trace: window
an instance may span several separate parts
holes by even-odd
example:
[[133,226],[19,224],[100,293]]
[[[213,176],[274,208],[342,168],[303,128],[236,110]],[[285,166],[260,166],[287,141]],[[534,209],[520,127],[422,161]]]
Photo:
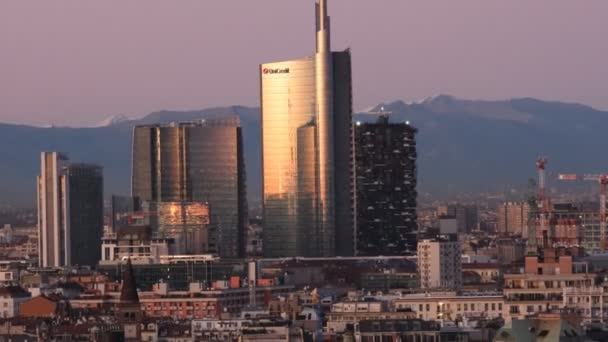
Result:
[[515,305],[511,305],[513,306],[510,306],[510,313],[513,314],[518,314],[519,312],[519,307]]
[[470,306],[471,304],[471,311],[475,311],[475,303],[471,303]]
[[498,308],[501,312],[502,310],[502,303],[498,303]]
[[464,311],[468,311],[468,303],[465,303],[464,306]]
[[423,310],[423,304],[419,304],[419,311],[422,312]]
[[461,311],[461,304],[457,304],[457,311]]
[[426,304],[426,311],[430,311],[430,304]]
[[494,303],[491,304],[492,310],[493,311],[497,310],[496,309],[496,304]]
[[488,303],[485,303],[485,311],[489,311],[489,307]]

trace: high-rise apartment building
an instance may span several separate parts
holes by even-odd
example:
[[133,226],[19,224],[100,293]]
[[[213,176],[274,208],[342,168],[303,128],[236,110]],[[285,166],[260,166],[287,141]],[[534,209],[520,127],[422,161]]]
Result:
[[238,117],[218,119],[209,119],[195,122],[140,126],[134,128],[133,149],[132,195],[143,202],[154,202],[153,207],[164,208],[163,202],[170,202],[169,207],[175,207],[175,203],[188,202],[188,208],[196,208],[195,201],[208,206],[211,226],[215,227],[216,237],[209,237],[208,241],[217,241],[217,246],[211,246],[223,257],[235,258],[243,256],[247,218],[247,210],[245,176],[242,134]]
[[39,263],[41,267],[56,267],[76,265],[83,265],[94,266],[99,262],[101,239],[103,231],[103,183],[102,168],[96,165],[82,164],[71,164],[65,155],[57,152],[41,152],[41,173],[38,179],[38,218],[39,240]]
[[455,234],[438,236],[436,239],[425,239],[418,242],[417,252],[418,256],[418,269],[420,276],[420,286],[424,289],[440,289],[459,290],[462,285],[461,251],[460,244]]
[[260,65],[263,147],[264,248],[266,256],[319,256],[350,255],[354,254],[353,203],[352,179],[353,175],[352,134],[352,100],[351,59],[349,51],[331,52],[330,43],[330,23],[326,0],[321,0],[316,5],[317,31],[315,56]]
[[416,146],[415,135],[417,131],[413,126],[405,123],[389,123],[389,117],[383,115],[374,123],[357,123],[355,129],[355,145],[357,225],[357,255],[411,255],[416,252],[417,226],[417,189]]
[[505,202],[498,206],[497,211],[497,232],[502,234],[521,235],[527,238],[527,230],[530,211],[530,207],[528,203],[524,202]]

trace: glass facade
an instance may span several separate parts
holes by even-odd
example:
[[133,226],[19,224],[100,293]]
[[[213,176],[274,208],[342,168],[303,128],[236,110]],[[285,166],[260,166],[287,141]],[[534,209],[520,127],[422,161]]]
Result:
[[[264,209],[264,249],[267,256],[280,256],[303,255],[309,252],[306,248],[314,234],[308,234],[310,230],[314,230],[317,225],[316,208],[317,180],[317,157],[315,95],[315,75],[314,60],[309,58],[298,60],[266,64],[261,67],[262,87],[263,177]],[[273,73],[277,70],[286,71],[282,73]]]
[[67,167],[66,172],[67,193],[69,200],[66,206],[69,210],[69,219],[67,233],[69,237],[66,241],[69,245],[69,265],[80,265],[95,266],[101,258],[101,240],[103,232],[103,178],[101,166],[82,164],[72,164]]
[[194,254],[217,253],[217,239],[215,227],[210,223],[209,208],[207,204],[196,202],[143,202],[142,207],[144,213],[150,213],[145,216],[149,219],[146,223],[153,228],[156,237],[161,237],[165,239],[170,239],[174,241],[174,249],[177,254]]
[[315,6],[317,10],[317,53],[313,56],[294,60],[263,64],[260,68],[262,116],[264,233],[264,250],[267,257],[353,255],[352,139],[351,124],[352,113],[350,52],[330,52],[329,35],[329,21],[325,0]]
[[247,220],[247,211],[244,161],[241,130],[238,117],[204,120],[198,122],[136,127],[134,133],[133,151],[132,195],[144,201],[159,202],[196,202],[200,204],[208,205],[211,224],[215,228],[213,237],[209,237],[208,241],[217,241],[210,246],[223,257],[241,257],[244,253],[244,237]]
[[66,155],[56,152],[41,152],[41,174],[38,178],[38,201],[39,263],[40,267],[58,267],[74,265],[89,266],[94,266],[100,261],[101,238],[103,230],[103,181],[102,168],[96,165],[84,164],[70,164],[69,160]]

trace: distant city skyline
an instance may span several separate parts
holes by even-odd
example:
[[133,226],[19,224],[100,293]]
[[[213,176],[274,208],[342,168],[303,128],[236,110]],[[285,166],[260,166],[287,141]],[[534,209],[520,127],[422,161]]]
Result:
[[[314,36],[310,30],[312,0],[289,1],[267,0],[253,2],[233,0],[217,2],[185,0],[178,3],[162,1],[130,2],[115,0],[76,3],[61,0],[47,3],[7,0],[0,3],[0,43],[3,49],[0,71],[0,122],[78,126],[92,125],[118,113],[136,117],[161,109],[194,109],[231,105],[259,106],[258,65],[268,60],[287,59],[309,54],[314,47]],[[402,100],[410,101],[441,93],[472,99],[495,99],[529,97],[587,104],[599,109],[608,109],[606,90],[608,47],[603,41],[608,29],[604,22],[608,1],[593,0],[582,3],[563,0],[489,2],[482,0],[466,0],[449,3],[414,2],[401,0],[365,1],[334,0],[330,5],[335,29],[332,44],[337,51],[349,47],[353,50],[354,108],[358,110],[383,101]]]

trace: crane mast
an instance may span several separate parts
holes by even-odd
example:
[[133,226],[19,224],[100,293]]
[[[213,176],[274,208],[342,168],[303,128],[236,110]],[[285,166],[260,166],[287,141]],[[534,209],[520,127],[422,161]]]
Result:
[[600,238],[601,238],[600,242],[600,246],[602,250],[607,250],[608,244],[606,238],[606,194],[608,186],[608,175],[604,174],[599,177],[600,191]]
[[[548,219],[548,214],[550,210],[550,204],[548,199],[546,195],[546,168],[548,161],[546,158],[542,157],[536,161],[536,165],[538,174],[538,189],[537,200],[539,211],[539,226],[543,237],[545,237],[547,233]],[[548,247],[548,241],[544,238],[542,242],[543,242],[543,247]],[[533,237],[536,239],[536,236]]]
[[[527,255],[534,255],[538,252],[537,229],[537,225],[542,231],[546,230],[547,222],[547,218],[546,213],[548,209],[547,206],[547,202],[545,193],[546,185],[545,171],[547,163],[547,159],[542,157],[536,160],[536,166],[538,177],[537,191],[536,196],[530,198],[528,202],[531,209],[529,213],[528,224]],[[535,218],[535,212],[539,216]]]

